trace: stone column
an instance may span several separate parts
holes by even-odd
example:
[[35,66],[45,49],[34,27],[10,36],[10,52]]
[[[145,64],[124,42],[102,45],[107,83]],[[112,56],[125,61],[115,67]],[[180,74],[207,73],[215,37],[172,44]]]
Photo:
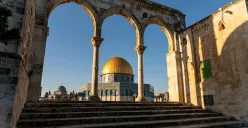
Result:
[[143,54],[144,52],[147,47],[145,46],[137,46],[135,49],[136,53],[137,51],[138,57],[138,96],[135,101],[142,102],[147,102],[147,101],[144,96],[144,79],[143,64]]
[[99,68],[98,70],[99,64],[99,49],[101,44],[104,39],[103,39],[99,37],[93,37],[91,40],[91,42],[93,46],[93,57],[92,72],[92,81],[91,94],[89,100],[89,101],[93,102],[97,102],[101,101],[99,97],[97,92],[98,88],[98,72]]
[[187,42],[186,38],[183,38],[182,41],[180,37],[180,44],[179,42],[180,46],[181,56],[181,60],[182,76],[183,81],[184,95],[184,99],[185,101],[183,102],[187,103],[191,103],[190,98],[190,91],[189,84],[188,73],[188,69],[187,64],[189,57],[187,54]]
[[168,85],[169,89],[168,90],[170,95],[169,97],[169,101],[172,102],[177,102],[184,103],[184,94],[183,81],[182,77],[181,60],[181,53],[176,51],[175,51],[168,53],[166,56],[167,60],[167,64],[168,80]]

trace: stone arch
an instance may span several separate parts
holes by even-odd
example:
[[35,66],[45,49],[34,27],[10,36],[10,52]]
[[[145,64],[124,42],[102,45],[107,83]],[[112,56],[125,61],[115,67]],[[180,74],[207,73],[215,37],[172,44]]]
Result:
[[79,5],[87,12],[91,19],[93,23],[94,31],[94,37],[101,37],[101,32],[96,30],[100,29],[99,28],[98,25],[99,17],[95,9],[89,4],[87,0],[51,0],[51,2],[47,4],[46,13],[45,25],[48,25],[48,20],[50,16],[50,15],[55,8],[63,4],[69,3],[71,2],[75,3]]
[[[124,19],[127,19],[130,24],[131,22],[131,24],[135,30],[136,34],[136,43],[139,43],[140,34],[140,30],[141,26],[138,20],[134,15],[133,13],[127,10],[123,7],[112,7],[106,10],[100,15],[100,19],[101,25],[102,27],[103,22],[109,17],[115,14],[120,15],[124,17],[126,18]],[[138,45],[140,44],[135,44]]]
[[115,96],[114,92],[115,93],[114,89],[111,89],[110,92],[110,101],[115,101],[115,97],[113,96]]
[[[161,28],[165,34],[168,40],[168,44],[169,52],[174,51],[175,51],[175,46],[176,46],[174,42],[174,36],[172,27],[165,22],[159,17],[155,16],[157,17],[152,17],[145,21],[142,25],[141,33],[144,37],[144,33],[147,27],[152,24],[155,24],[161,27]],[[142,42],[144,42],[143,40]]]
[[105,101],[108,101],[109,94],[109,90],[107,88],[105,91]]

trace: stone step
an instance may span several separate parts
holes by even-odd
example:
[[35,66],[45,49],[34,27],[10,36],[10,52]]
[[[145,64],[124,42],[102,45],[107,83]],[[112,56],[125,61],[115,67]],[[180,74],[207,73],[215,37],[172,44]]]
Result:
[[[198,125],[203,124],[207,125],[208,124],[218,123],[233,122],[229,120],[231,119],[227,117],[217,116],[219,117],[214,117],[196,118],[181,119],[173,120],[158,120],[138,121],[134,121],[120,122],[102,123],[88,124],[84,123],[84,124],[82,123],[79,125],[71,123],[73,125],[69,125],[69,121],[68,120],[68,124],[65,126],[55,126],[55,125],[53,126],[43,127],[48,125],[41,126],[43,125],[37,125],[31,127],[34,128],[32,127],[49,128],[165,128],[174,126],[178,126],[181,128],[185,128],[183,127],[189,126],[193,124],[197,124]],[[19,127],[17,128],[27,128],[27,126],[23,125],[19,125]],[[47,122],[47,124],[51,124],[49,123]],[[237,123],[239,122],[234,121]],[[220,127],[219,127],[217,128],[222,128]]]
[[182,106],[182,104],[178,103],[163,103],[165,104],[159,103],[124,103],[126,104],[120,103],[26,103],[25,106],[27,108],[44,107],[92,107],[109,106]]
[[147,115],[164,114],[174,114],[197,113],[209,113],[211,112],[206,110],[200,109],[187,109],[183,110],[155,110],[131,111],[103,111],[85,112],[67,112],[49,113],[22,113],[20,117],[20,119],[43,119],[60,118],[67,118],[82,117],[86,117],[103,116],[117,116],[134,115]]
[[[189,125],[182,127],[185,128],[237,128],[246,127],[246,124],[241,121],[223,121],[225,122],[219,122],[211,123],[203,124]],[[175,126],[173,127],[167,127],[170,128],[183,128],[180,126]]]
[[18,125],[21,126],[28,126],[32,127],[43,126],[63,126],[67,125],[84,124],[94,124],[110,122],[119,122],[138,121],[142,121],[146,122],[146,121],[165,120],[170,120],[192,118],[201,118],[206,117],[210,118],[214,117],[225,118],[226,120],[226,117],[223,117],[218,114],[212,113],[189,113],[185,114],[167,114],[149,115],[121,116],[117,116],[97,117],[92,117],[72,118],[67,118],[47,119],[37,119],[23,120],[19,120]]
[[[146,103],[155,104],[182,104],[178,102],[141,102],[125,101],[101,101],[101,103],[102,103],[106,104],[104,103],[117,104],[129,104],[127,103],[134,104],[148,104]],[[37,102],[40,103],[91,103],[93,102],[85,101],[59,101],[45,100],[41,100]],[[36,102],[26,102],[29,103],[38,103]]]
[[37,113],[60,112],[81,112],[98,111],[114,111],[112,110],[118,111],[122,111],[139,110],[164,110],[181,109],[197,109],[196,107],[190,106],[104,106],[100,107],[56,107],[52,108],[50,107],[32,108],[23,108],[22,112],[25,113],[33,113],[31,112]]

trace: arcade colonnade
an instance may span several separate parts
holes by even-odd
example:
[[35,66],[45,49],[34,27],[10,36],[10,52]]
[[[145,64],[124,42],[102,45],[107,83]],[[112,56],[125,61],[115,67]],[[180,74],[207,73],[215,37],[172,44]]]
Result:
[[[134,28],[136,32],[136,45],[134,49],[137,53],[138,61],[138,96],[136,101],[145,101],[144,94],[144,83],[143,54],[147,48],[144,43],[144,33],[148,25],[152,24],[156,24],[161,27],[168,39],[169,47],[169,53],[165,56],[167,56],[169,84],[169,90],[171,97],[170,101],[184,102],[184,96],[182,70],[181,62],[180,41],[179,32],[185,28],[185,16],[179,11],[156,3],[136,0],[118,0],[112,1],[100,0],[96,1],[88,0],[45,0],[36,2],[34,21],[34,27],[31,46],[28,53],[32,54],[29,59],[23,58],[28,64],[27,70],[32,71],[32,75],[29,76],[29,85],[27,95],[27,101],[38,101],[41,93],[41,86],[42,72],[44,61],[44,56],[46,44],[46,40],[49,33],[48,22],[49,16],[55,8],[62,4],[70,2],[74,2],[80,5],[89,15],[92,20],[94,28],[94,32],[91,41],[93,48],[92,77],[92,84],[90,101],[98,101],[100,100],[97,92],[98,88],[99,55],[100,47],[104,40],[101,36],[101,28],[105,19],[114,14],[120,15],[126,18]],[[24,49],[28,43],[22,43],[20,47]]]

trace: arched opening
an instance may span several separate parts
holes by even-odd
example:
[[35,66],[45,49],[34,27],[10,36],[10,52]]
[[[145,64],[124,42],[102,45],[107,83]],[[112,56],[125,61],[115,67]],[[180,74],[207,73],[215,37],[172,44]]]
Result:
[[115,97],[113,96],[115,96],[115,92],[114,89],[111,89],[110,96],[110,101],[115,101]]
[[108,101],[108,97],[109,93],[108,95],[108,89],[106,89],[105,92],[105,101]]
[[[144,53],[144,75],[145,77],[144,82],[153,86],[155,88],[148,88],[148,84],[147,89],[145,84],[145,96],[145,97],[148,101],[153,102],[154,98],[152,91],[156,94],[157,93],[163,93],[168,92],[168,79],[167,62],[166,55],[169,51],[168,39],[167,37],[168,35],[163,26],[157,25],[157,23],[150,22],[152,23],[148,24],[145,30],[144,37],[145,46],[147,46],[147,48],[145,52]],[[155,33],[157,34],[155,36],[154,32]],[[155,99],[156,102],[158,100],[156,99]]]
[[[100,51],[100,55],[99,70],[100,68],[99,74],[100,76],[103,66],[108,60],[117,56],[122,58],[126,60],[131,66],[133,70],[134,75],[137,75],[137,54],[134,50],[134,49],[136,45],[136,32],[134,26],[124,18],[128,18],[121,14],[115,13],[119,15],[114,15],[105,19],[103,24],[102,27],[102,37],[104,38],[104,42],[101,45]],[[128,93],[126,97],[125,94],[124,89],[117,97],[117,91],[115,92],[114,101],[128,101]],[[125,76],[120,76],[121,79],[114,75],[115,76],[109,76],[111,80],[107,82],[110,83],[113,79],[114,81],[118,80],[123,81],[127,81],[127,76],[125,80]],[[121,83],[121,84],[112,82],[119,88],[125,84],[130,84],[128,83]]]
[[[96,22],[98,19],[97,13],[95,12],[94,8],[90,6],[87,2],[83,2],[76,0],[67,0],[65,1],[50,1],[50,4],[48,4],[47,11],[48,12],[46,12],[48,16],[47,20],[48,20],[52,12],[58,7],[64,4],[71,3],[79,5],[80,7],[86,11],[88,15],[91,19],[94,27],[94,35],[93,35],[94,37],[99,36],[99,38],[101,33],[97,33],[97,22]],[[48,24],[48,21],[47,22]]]
[[[140,30],[140,25],[137,20],[132,13],[133,12],[130,12],[126,10],[122,7],[113,7],[108,9],[100,16],[100,20],[103,25],[104,20],[105,21],[109,17],[113,15],[119,15],[124,17],[132,26],[135,30],[136,39],[136,45],[138,45],[137,43],[140,43],[140,38],[139,40],[140,36],[139,38],[140,33],[139,28]],[[120,22],[116,22],[114,23],[118,23]],[[118,29],[120,27],[119,25]]]
[[[47,38],[46,47],[46,55],[44,61],[42,84],[42,95],[49,90],[55,90],[58,85],[63,84],[67,89],[69,93],[73,90],[78,90],[78,87],[84,83],[89,83],[91,79],[91,75],[92,71],[91,69],[92,65],[92,46],[90,42],[94,28],[92,24],[92,19],[88,16],[87,9],[85,12],[79,4],[75,3],[71,3],[60,5],[61,6],[55,5],[56,9],[50,9],[53,11],[49,17],[49,23],[50,33]],[[90,89],[86,93],[88,98],[90,94]]]

